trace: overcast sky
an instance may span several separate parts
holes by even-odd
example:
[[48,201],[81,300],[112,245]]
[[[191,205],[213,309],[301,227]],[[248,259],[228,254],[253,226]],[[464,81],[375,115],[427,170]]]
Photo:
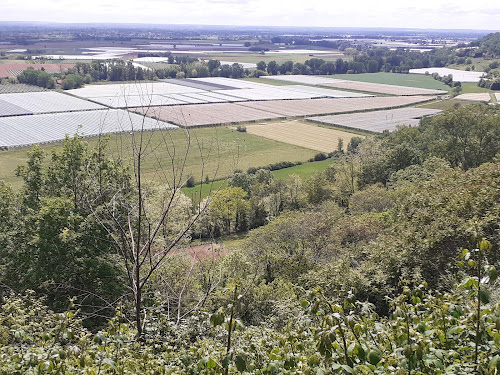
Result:
[[89,22],[177,24],[284,26],[365,27],[425,28],[444,29],[477,29],[500,30],[500,0],[415,0],[411,1],[403,0],[249,0],[42,0],[0,0],[0,21]]

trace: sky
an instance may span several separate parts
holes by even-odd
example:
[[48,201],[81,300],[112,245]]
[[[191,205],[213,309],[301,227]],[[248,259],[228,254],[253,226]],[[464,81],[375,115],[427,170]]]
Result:
[[412,0],[356,0],[352,1],[336,0],[153,0],[0,0],[0,21],[34,21],[80,23],[136,23],[169,24],[238,25],[267,26],[313,26],[336,27],[373,27],[398,28],[500,30],[500,0]]

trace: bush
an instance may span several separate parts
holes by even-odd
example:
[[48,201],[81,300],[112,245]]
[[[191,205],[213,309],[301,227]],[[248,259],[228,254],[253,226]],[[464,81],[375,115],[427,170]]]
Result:
[[245,126],[238,125],[236,129],[239,132],[247,132],[247,130]]
[[329,157],[328,156],[326,153],[320,152],[322,153],[318,153],[313,157],[313,161],[320,161],[325,160]]
[[186,180],[185,187],[186,187],[190,188],[195,186],[195,179],[193,175],[189,175],[188,179]]

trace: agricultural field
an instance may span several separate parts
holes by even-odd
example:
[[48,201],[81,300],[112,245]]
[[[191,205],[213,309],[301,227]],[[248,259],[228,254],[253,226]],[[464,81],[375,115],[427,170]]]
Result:
[[441,110],[445,110],[453,108],[459,106],[465,105],[469,102],[458,100],[454,99],[456,98],[450,98],[452,99],[442,100],[437,100],[419,104],[415,107],[420,108],[437,109]]
[[407,97],[373,97],[351,98],[344,98],[332,99],[328,98],[286,101],[248,102],[238,104],[241,106],[249,107],[278,114],[285,117],[306,116],[325,114],[356,112],[381,109],[386,109],[407,106],[429,101],[434,101],[435,97],[421,96],[409,96]]
[[74,64],[30,64],[8,63],[0,64],[0,78],[9,77],[14,77],[18,75],[29,67],[32,67],[33,69],[40,70],[43,68],[46,72],[51,73],[61,73],[70,68],[74,67]]
[[491,99],[490,93],[485,92],[483,93],[467,93],[456,96],[455,99],[459,100],[476,101],[485,102],[489,102]]
[[238,103],[224,103],[202,104],[133,108],[134,112],[178,125],[186,127],[228,124],[252,121],[261,121],[289,117],[295,117],[325,114],[353,112],[401,107],[432,100],[435,98],[420,96],[410,97],[373,97],[351,98],[340,98],[336,99],[328,98],[292,100],[251,101]]
[[229,124],[241,122],[266,120],[279,118],[284,116],[278,114],[249,107],[241,106],[235,103],[213,103],[212,104],[169,106],[145,108],[138,108],[133,110],[137,113],[152,117],[164,121],[171,122],[178,125],[187,127],[209,125]]
[[17,83],[19,84],[4,84],[0,85],[0,95],[2,94],[19,93],[34,92],[38,92],[49,91],[49,90],[38,86],[23,84]]
[[0,117],[14,115],[23,115],[49,113],[91,110],[106,109],[106,107],[84,100],[53,91],[45,91],[43,92],[32,92],[10,93],[0,94]]
[[88,111],[57,113],[26,115],[22,116],[0,117],[0,149],[33,145],[63,140],[67,135],[72,136],[77,134],[83,137],[96,136],[101,134],[127,132],[142,130],[174,129],[178,126],[121,110],[98,110],[94,111]]
[[465,82],[469,82],[476,83],[480,81],[481,77],[484,73],[480,71],[468,71],[446,68],[438,68],[434,67],[432,68],[410,69],[410,74],[426,74],[427,72],[431,74],[436,73],[441,76],[450,75],[450,73],[453,77],[453,81]]
[[293,50],[281,50],[281,53],[272,53],[271,51],[263,53],[207,53],[202,57],[205,59],[214,59],[223,60],[229,62],[235,62],[256,63],[263,61],[267,63],[271,61],[275,61],[280,64],[290,61],[297,63],[302,63],[312,58],[320,58],[326,61],[334,61],[340,58],[348,61],[352,58],[345,55],[340,51],[331,50],[331,53],[319,53],[314,50],[310,50],[309,53],[293,53]]
[[[245,170],[250,167],[258,167],[283,161],[307,161],[315,155],[317,151],[296,146],[233,130],[226,127],[212,127],[208,128],[198,128],[187,131],[184,129],[144,132],[144,140],[147,145],[147,156],[142,167],[146,178],[150,180],[159,181],[163,176],[158,169],[158,161],[162,162],[167,171],[171,170],[171,161],[170,157],[175,149],[175,165],[179,167],[183,160],[183,156],[187,154],[185,169],[185,176],[192,174],[196,181],[201,181],[202,167],[204,163],[204,176],[208,175],[210,179],[223,177],[233,173],[235,169]],[[28,148],[15,148],[0,152],[0,179],[19,188],[21,181],[15,175],[14,171],[17,166],[26,162]],[[133,135],[126,133],[110,134],[108,144],[109,153],[116,156],[121,155],[126,161],[131,159]],[[60,147],[60,144],[45,144],[40,146],[48,155],[53,147]],[[97,146],[98,138],[88,138],[90,146]]]
[[388,95],[401,96],[424,95],[433,95],[446,94],[448,91],[414,87],[391,85],[386,84],[357,81],[352,81],[336,79],[332,78],[312,76],[294,75],[290,75],[286,76],[264,76],[260,78],[268,80],[282,80],[290,82],[295,82],[301,84],[317,85],[339,89],[365,92]]
[[487,92],[492,93],[494,92],[490,89],[484,88],[479,86],[475,83],[462,83],[461,85],[462,89],[461,93],[463,94],[468,93],[482,93]]
[[375,73],[349,74],[341,74],[322,76],[320,77],[327,77],[344,80],[385,84],[421,88],[440,90],[449,90],[448,86],[441,82],[436,80],[431,76],[415,74],[406,74],[392,73],[379,72]]
[[248,133],[290,144],[307,148],[327,153],[332,152],[337,149],[339,139],[343,140],[343,149],[347,151],[347,145],[351,139],[355,134],[340,130],[326,128],[296,120],[286,121],[268,123],[251,125],[247,125],[246,128]]
[[270,85],[260,82],[248,81],[217,77],[209,78],[177,79],[151,83],[126,83],[102,85],[89,85],[83,88],[68,90],[68,93],[83,98],[114,108],[129,108],[159,106],[247,101],[278,100],[307,99],[329,97],[333,98],[342,97],[363,97],[368,95],[363,94],[299,85],[280,86]]
[[441,110],[417,108],[403,108],[384,111],[364,112],[365,113],[323,116],[307,118],[308,120],[338,126],[376,133],[381,133],[384,131],[395,131],[399,125],[414,126],[418,126],[421,117],[436,115],[441,112]]

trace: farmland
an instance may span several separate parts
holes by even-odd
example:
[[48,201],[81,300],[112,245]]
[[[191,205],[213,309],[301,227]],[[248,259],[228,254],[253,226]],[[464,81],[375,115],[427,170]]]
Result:
[[[185,170],[186,176],[191,173],[198,182],[201,177],[201,170],[204,161],[204,175],[208,175],[211,179],[215,177],[220,178],[229,174],[236,168],[245,169],[252,167],[258,167],[282,161],[306,161],[315,155],[316,151],[268,139],[247,133],[243,133],[224,127],[198,128],[189,131],[190,143]],[[174,164],[179,165],[188,148],[188,142],[187,133],[183,130],[173,130],[161,131],[144,132],[150,156],[144,161],[143,168],[146,178],[152,180],[158,180],[158,159],[168,164],[171,152],[175,149],[176,156]],[[19,187],[20,180],[15,177],[14,171],[17,165],[25,163],[27,159],[27,148],[15,148],[0,152],[0,179]],[[122,154],[127,161],[131,156],[131,147],[133,136],[127,133],[109,135],[109,152],[114,155]],[[54,145],[41,145],[42,149],[49,154]],[[98,140],[91,137],[88,141],[91,146],[97,145]]]
[[486,92],[482,93],[467,93],[456,96],[455,99],[471,101],[477,101],[488,102],[492,99],[491,98],[490,94]]
[[248,133],[283,142],[294,145],[308,148],[328,153],[336,150],[340,138],[343,142],[343,149],[347,151],[347,145],[354,134],[339,130],[325,128],[295,120],[290,121],[274,122],[266,124],[247,125],[246,128]]
[[376,133],[381,133],[384,131],[395,131],[399,125],[413,126],[417,126],[420,118],[437,114],[441,112],[440,110],[417,108],[400,108],[402,109],[384,110],[354,114],[349,114],[325,116],[314,117],[308,118],[308,120],[339,126]]
[[447,90],[450,88],[441,82],[436,80],[431,75],[407,74],[388,73],[382,72],[375,73],[349,74],[338,74],[331,76],[321,76],[343,80],[357,81],[375,83],[422,88],[441,90]]
[[445,68],[437,68],[432,68],[410,69],[410,74],[417,74],[436,73],[442,76],[448,75],[452,75],[454,81],[467,82],[472,82],[477,83],[484,74],[483,72],[467,71]]
[[391,85],[380,83],[375,83],[359,81],[352,81],[323,77],[311,76],[292,75],[288,76],[265,76],[261,78],[276,80],[281,80],[290,82],[294,82],[302,84],[317,85],[339,89],[348,90],[367,92],[380,94],[400,96],[423,95],[434,95],[447,93],[447,91],[414,87]]

